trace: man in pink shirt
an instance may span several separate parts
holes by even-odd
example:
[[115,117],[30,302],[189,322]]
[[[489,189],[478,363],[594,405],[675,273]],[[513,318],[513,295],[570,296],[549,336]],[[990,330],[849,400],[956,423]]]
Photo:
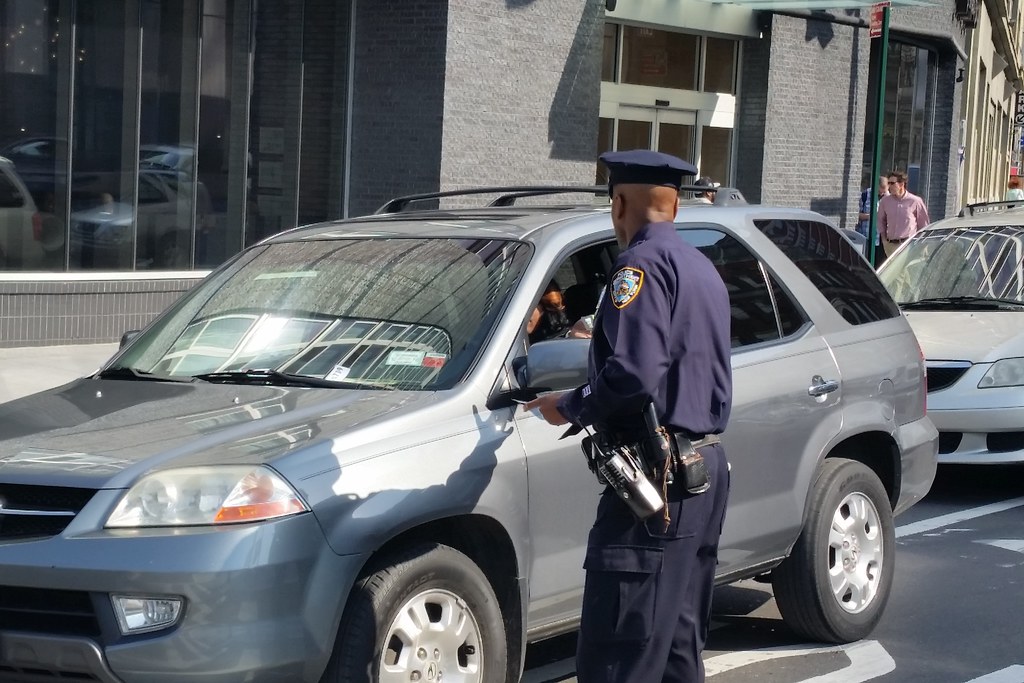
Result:
[[900,170],[888,173],[889,193],[880,198],[878,208],[878,231],[887,257],[895,251],[901,243],[913,236],[918,230],[926,226],[930,221],[926,206],[921,198],[909,192],[906,188],[907,175]]

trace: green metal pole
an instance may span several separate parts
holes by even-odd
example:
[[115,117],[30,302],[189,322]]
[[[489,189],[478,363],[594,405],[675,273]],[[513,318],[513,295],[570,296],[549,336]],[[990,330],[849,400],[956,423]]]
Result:
[[870,179],[871,195],[869,220],[868,243],[870,256],[869,261],[873,267],[876,263],[875,246],[877,231],[878,178],[881,174],[881,162],[887,66],[890,8],[887,6],[883,8],[882,16],[879,71],[876,93],[875,130],[874,149],[872,164],[872,174]]

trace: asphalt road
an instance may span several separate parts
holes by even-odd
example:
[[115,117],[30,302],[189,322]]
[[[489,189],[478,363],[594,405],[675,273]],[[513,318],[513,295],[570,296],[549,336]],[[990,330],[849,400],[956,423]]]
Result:
[[[942,466],[927,498],[897,519],[897,556],[893,591],[882,621],[868,640],[840,647],[802,641],[781,622],[769,585],[748,580],[716,590],[712,631],[704,658],[710,682],[733,683],[765,680],[774,683],[855,683],[866,681],[913,683],[1024,683],[1024,633],[1020,625],[1024,595],[1024,466],[973,467]],[[523,683],[574,682],[572,657],[575,636],[569,635],[530,647]]]

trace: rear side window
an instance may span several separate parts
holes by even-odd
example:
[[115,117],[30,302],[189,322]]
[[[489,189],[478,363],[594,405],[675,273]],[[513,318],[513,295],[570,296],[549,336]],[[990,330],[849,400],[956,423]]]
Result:
[[801,311],[747,247],[734,238],[717,229],[689,229],[678,230],[682,238],[700,251],[712,261],[724,281],[730,298],[731,312],[731,344],[733,349],[754,344],[774,341],[791,334],[801,327],[807,319]]
[[815,221],[778,219],[754,221],[756,227],[788,256],[845,320],[854,325],[859,325],[900,316],[899,309],[868,264],[840,233],[827,224]]

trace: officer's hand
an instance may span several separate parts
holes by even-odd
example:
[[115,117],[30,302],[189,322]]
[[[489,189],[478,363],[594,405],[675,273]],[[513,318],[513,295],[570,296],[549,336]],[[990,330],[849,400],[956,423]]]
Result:
[[557,408],[557,404],[563,393],[551,393],[546,394],[524,404],[523,405],[524,410],[529,411],[537,409],[545,421],[552,425],[558,426],[567,424],[568,421]]

